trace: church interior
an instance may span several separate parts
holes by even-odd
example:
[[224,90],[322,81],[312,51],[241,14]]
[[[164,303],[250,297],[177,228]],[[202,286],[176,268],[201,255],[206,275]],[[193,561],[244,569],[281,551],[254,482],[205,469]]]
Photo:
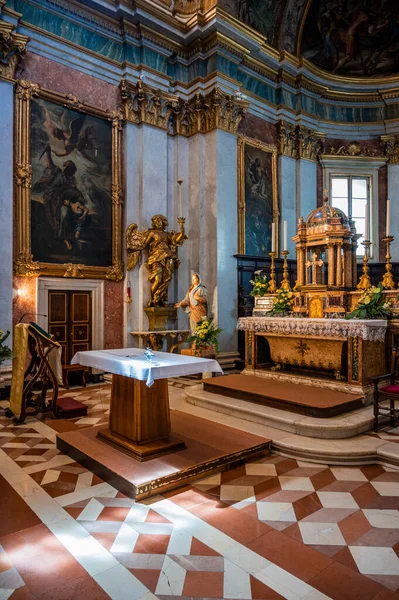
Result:
[[399,5],[397,0],[0,0],[0,600],[399,600]]

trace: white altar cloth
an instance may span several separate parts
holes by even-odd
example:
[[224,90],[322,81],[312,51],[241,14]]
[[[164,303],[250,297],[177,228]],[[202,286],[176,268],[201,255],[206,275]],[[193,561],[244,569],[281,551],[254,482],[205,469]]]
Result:
[[78,364],[99,369],[108,372],[145,381],[149,387],[153,384],[155,379],[184,376],[204,372],[217,372],[223,374],[221,367],[216,360],[163,352],[154,352],[154,358],[151,364],[144,356],[144,349],[130,348],[88,351],[77,352],[72,359],[71,364]]

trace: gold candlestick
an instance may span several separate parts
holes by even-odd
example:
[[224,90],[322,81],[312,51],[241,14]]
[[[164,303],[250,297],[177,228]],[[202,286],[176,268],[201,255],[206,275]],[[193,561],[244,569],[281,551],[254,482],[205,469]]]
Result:
[[390,249],[391,244],[394,240],[394,236],[386,236],[382,241],[386,243],[386,263],[385,267],[386,271],[383,277],[382,281],[382,285],[384,289],[394,289],[395,286],[392,275],[392,269]]
[[273,294],[276,292],[275,271],[275,265],[274,263],[276,255],[276,252],[270,252],[269,255],[271,258],[270,275],[270,279],[268,291],[269,293]]
[[368,239],[361,243],[364,247],[363,268],[363,273],[357,286],[357,289],[362,290],[366,290],[371,287],[371,283],[369,275],[369,269],[368,265],[369,255],[369,250],[371,243]]
[[288,276],[288,270],[287,257],[289,253],[289,250],[285,250],[281,252],[284,258],[283,267],[283,279],[280,288],[284,290],[291,291],[291,289]]

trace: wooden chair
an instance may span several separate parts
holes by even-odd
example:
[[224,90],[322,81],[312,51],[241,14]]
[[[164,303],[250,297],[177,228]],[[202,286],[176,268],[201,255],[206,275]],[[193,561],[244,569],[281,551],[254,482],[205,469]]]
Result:
[[[392,428],[395,424],[395,418],[399,417],[399,408],[395,408],[395,401],[399,401],[399,374],[398,370],[399,350],[397,347],[393,347],[391,357],[391,372],[382,376],[374,377],[372,379],[374,386],[374,431],[378,431],[379,425],[379,416],[388,416]],[[389,406],[381,406],[380,402],[389,401]],[[379,387],[379,384],[384,381],[388,381],[386,385]]]

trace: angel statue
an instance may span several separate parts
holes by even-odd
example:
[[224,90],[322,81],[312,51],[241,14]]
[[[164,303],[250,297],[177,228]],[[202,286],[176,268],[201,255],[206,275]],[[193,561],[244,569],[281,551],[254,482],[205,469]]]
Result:
[[168,225],[168,221],[165,216],[158,214],[152,217],[152,228],[142,232],[138,231],[137,224],[133,223],[128,228],[126,234],[127,262],[127,269],[131,270],[137,265],[142,250],[147,249],[148,253],[147,266],[150,272],[148,279],[151,283],[151,298],[147,306],[165,306],[168,298],[168,287],[173,273],[178,267],[180,263],[177,257],[177,248],[182,245],[187,238],[184,228],[184,217],[177,218],[180,228],[179,232],[165,230]]

